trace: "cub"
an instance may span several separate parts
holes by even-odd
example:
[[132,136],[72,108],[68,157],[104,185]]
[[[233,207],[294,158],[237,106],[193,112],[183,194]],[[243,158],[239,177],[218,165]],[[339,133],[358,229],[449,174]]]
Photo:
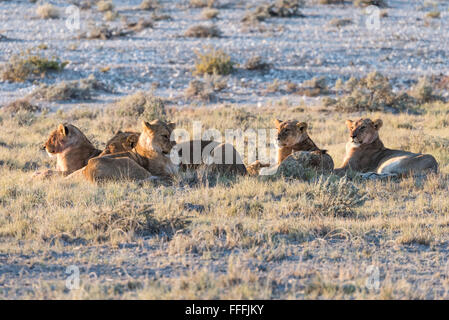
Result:
[[123,132],[119,130],[106,144],[105,148],[100,155],[101,156],[109,154],[124,152],[132,150],[136,145],[140,135],[141,134],[137,132],[127,131]]
[[277,139],[279,147],[278,154],[278,165],[294,152],[301,151],[313,152],[317,154],[321,155],[321,164],[316,168],[325,171],[332,171],[334,167],[334,163],[331,157],[326,150],[319,149],[309,136],[307,132],[308,127],[307,123],[294,120],[283,121],[276,119],[275,124],[278,132]]

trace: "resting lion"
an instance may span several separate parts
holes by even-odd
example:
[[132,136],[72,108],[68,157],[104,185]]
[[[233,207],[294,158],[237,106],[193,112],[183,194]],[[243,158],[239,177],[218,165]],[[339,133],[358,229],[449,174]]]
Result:
[[67,123],[57,125],[57,129],[51,132],[46,142],[42,147],[47,152],[50,157],[56,157],[56,170],[47,170],[43,172],[34,173],[36,177],[47,177],[55,174],[68,175],[77,170],[85,166],[90,158],[98,156],[101,152],[100,150],[96,149],[83,133],[75,126]]
[[211,172],[223,174],[231,174],[246,175],[247,171],[239,153],[231,144],[221,143],[211,140],[191,140],[177,144],[174,151],[177,152],[179,159],[181,171],[186,169],[195,170],[206,164],[208,168]]
[[304,122],[299,122],[295,120],[283,121],[276,119],[275,124],[278,132],[277,139],[279,147],[278,154],[278,165],[293,153],[299,151],[303,151],[312,152],[321,157],[320,164],[316,169],[327,171],[332,171],[334,167],[334,163],[331,157],[326,150],[319,149],[309,136],[307,132],[308,125]]
[[403,175],[411,173],[419,173],[427,171],[438,172],[438,163],[432,155],[427,154],[413,153],[405,151],[388,149],[383,144],[379,137],[379,130],[382,126],[383,122],[379,119],[373,121],[369,119],[360,119],[356,121],[347,120],[346,124],[349,130],[350,137],[349,141],[346,145],[346,154],[341,168],[336,168],[335,173],[342,175],[349,169],[360,172],[375,172],[376,174],[395,175]]
[[101,152],[100,156],[116,153],[124,152],[132,150],[136,145],[140,135],[141,134],[137,132],[127,131],[123,132],[119,130],[106,144],[105,149]]
[[135,180],[156,179],[154,178],[170,179],[173,175],[177,173],[177,166],[172,163],[169,157],[170,152],[176,142],[169,140],[175,125],[174,123],[166,123],[160,120],[155,120],[149,123],[142,120],[143,128],[136,145],[132,150],[125,152],[110,154],[93,158],[88,161],[87,166],[80,171],[89,181],[129,179]]

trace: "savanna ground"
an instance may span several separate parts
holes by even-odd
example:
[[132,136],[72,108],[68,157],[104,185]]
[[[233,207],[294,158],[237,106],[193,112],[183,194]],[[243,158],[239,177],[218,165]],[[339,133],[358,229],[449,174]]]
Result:
[[[318,100],[313,105],[284,97],[291,95],[274,85],[267,90],[265,83],[258,89],[273,101],[266,104],[221,103],[231,92],[253,90],[237,80],[245,70],[231,72],[229,81],[242,86],[240,91],[230,84],[221,92],[212,92],[216,98],[214,107],[199,93],[202,102],[166,97],[166,107],[153,110],[154,102],[136,106],[128,100],[110,104],[111,94],[104,103],[81,98],[60,102],[67,106],[54,111],[55,102],[29,98],[41,108],[3,107],[0,112],[0,299],[130,299],[367,299],[447,299],[449,295],[449,192],[449,105],[443,101],[448,89],[437,88],[441,99],[430,99],[428,94],[415,94],[414,108],[400,109],[394,104],[383,107],[325,105]],[[222,132],[233,128],[273,129],[273,119],[294,119],[309,122],[309,135],[320,147],[328,150],[337,167],[342,163],[347,139],[345,120],[361,117],[380,118],[385,122],[379,134],[387,147],[434,154],[440,165],[440,173],[426,177],[379,181],[344,180],[334,176],[312,177],[307,181],[273,177],[221,177],[214,183],[181,175],[171,187],[148,182],[110,182],[97,185],[77,180],[69,181],[59,177],[43,180],[31,179],[34,171],[54,167],[55,163],[40,148],[48,135],[61,122],[74,123],[100,149],[117,129],[140,129],[139,119],[159,115],[176,122],[177,126],[190,130],[193,121],[201,121],[204,128],[215,128]],[[89,64],[74,67],[69,64],[64,70],[49,74],[40,80],[46,83],[83,78],[89,73]],[[6,80],[1,83],[5,96],[16,98],[32,91],[37,85],[31,79],[18,83]],[[80,288],[70,290],[66,285],[70,265],[80,269]],[[163,88],[155,88],[155,94],[187,86],[188,79],[164,89],[165,76],[154,71]],[[106,72],[95,74],[101,80],[114,85],[114,78]],[[133,82],[125,76],[122,65],[115,68],[130,88]],[[405,75],[399,64],[397,73],[392,69],[393,82]],[[274,65],[275,74],[288,77],[290,72]],[[272,32],[276,32],[276,22],[261,22]],[[219,8],[225,17],[234,15],[230,8]],[[303,8],[304,17],[278,20],[302,19],[316,7]],[[354,12],[355,8],[336,5],[337,10]],[[15,7],[23,5],[32,8],[33,4],[11,1]],[[328,90],[318,86],[312,86],[320,95]],[[387,9],[396,19],[400,9]],[[54,39],[48,43],[57,47],[62,45]],[[166,10],[180,10],[173,17],[181,16],[183,8]],[[144,30],[142,37],[153,37]],[[278,22],[288,28],[290,22]],[[81,40],[82,44],[98,40]],[[255,79],[264,77],[257,72]],[[319,65],[325,75],[327,69]],[[3,63],[10,58],[2,56]]]

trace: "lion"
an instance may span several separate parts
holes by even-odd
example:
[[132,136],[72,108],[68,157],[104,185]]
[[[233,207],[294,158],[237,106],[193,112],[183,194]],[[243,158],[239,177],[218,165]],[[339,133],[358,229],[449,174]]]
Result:
[[319,149],[309,136],[307,132],[308,124],[304,122],[300,122],[293,120],[283,121],[275,118],[275,124],[278,132],[277,139],[279,147],[278,154],[278,166],[288,157],[293,153],[299,151],[313,152],[319,156],[321,160],[316,169],[324,171],[332,171],[334,168],[334,163],[332,157],[328,154],[326,150]]
[[56,170],[47,170],[43,172],[39,172],[35,173],[34,177],[47,177],[56,174],[66,176],[85,166],[89,159],[98,156],[101,152],[101,150],[97,149],[77,127],[68,123],[61,124],[55,130],[51,132],[46,142],[42,147],[50,157],[56,157]]
[[367,172],[374,172],[380,175],[396,175],[400,176],[412,173],[434,172],[438,172],[438,164],[435,158],[429,154],[413,153],[400,150],[387,149],[379,138],[379,130],[383,124],[382,119],[373,120],[363,118],[356,121],[347,120],[346,124],[349,130],[349,140],[346,145],[346,154],[342,166],[336,169],[335,173],[342,175],[351,170],[364,173]]
[[246,175],[247,171],[245,166],[239,153],[232,145],[211,140],[190,140],[177,144],[173,152],[177,153],[178,160],[180,164],[180,169],[184,171],[188,169],[195,170],[205,165],[210,172],[223,174],[242,175]]
[[99,156],[103,156],[109,154],[124,152],[132,150],[136,145],[140,135],[140,133],[131,131],[127,131],[123,132],[120,129],[106,144],[106,146]]
[[176,123],[167,123],[160,120],[155,120],[151,122],[142,121],[142,132],[139,137],[136,145],[132,150],[125,152],[109,154],[93,158],[89,160],[86,166],[80,171],[89,181],[114,180],[126,179],[137,180],[153,179],[170,180],[178,170],[177,166],[172,163],[169,156],[171,150],[176,142],[169,140]]

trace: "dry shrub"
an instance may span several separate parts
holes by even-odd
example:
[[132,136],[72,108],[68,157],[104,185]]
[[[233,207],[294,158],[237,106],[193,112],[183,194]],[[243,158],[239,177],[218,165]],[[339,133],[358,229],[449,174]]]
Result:
[[54,19],[59,17],[59,12],[57,8],[50,4],[46,3],[46,4],[41,5],[37,8],[36,12],[39,17],[43,19]]
[[441,12],[439,11],[430,11],[432,12],[427,12],[426,14],[426,18],[437,19],[439,19],[441,15]]
[[214,74],[223,75],[227,75],[231,73],[233,69],[234,62],[231,61],[231,57],[222,50],[218,49],[211,48],[203,53],[195,51],[197,58],[195,65],[194,75]]
[[186,31],[184,35],[187,37],[208,38],[216,37],[220,37],[221,36],[221,32],[217,26],[213,25],[207,26],[209,25],[196,25],[191,27]]
[[319,4],[326,4],[330,5],[339,4],[344,4],[345,0],[319,0]]
[[219,10],[210,8],[206,8],[202,10],[201,14],[204,19],[213,19],[217,17],[219,13]]
[[158,9],[160,5],[158,0],[143,0],[140,5],[140,9],[145,10],[154,10]]
[[44,77],[47,72],[52,71],[61,71],[69,62],[62,62],[58,59],[51,60],[39,54],[31,52],[33,50],[28,50],[17,55],[12,56],[9,61],[2,66],[1,77],[3,81],[22,82],[33,77]]
[[87,32],[81,33],[78,37],[78,39],[97,39],[106,40],[129,35],[143,30],[147,28],[152,28],[153,24],[151,20],[141,18],[136,22],[131,22],[127,23],[126,27],[109,27],[105,25],[97,26],[92,26]]
[[158,218],[155,217],[151,204],[140,204],[125,202],[111,209],[93,211],[89,218],[84,222],[83,227],[93,229],[98,235],[96,240],[100,242],[111,240],[117,234],[125,234],[143,236],[154,234],[165,235],[171,236],[178,230],[183,228],[187,225],[187,221],[183,218],[176,217]]
[[102,0],[97,3],[97,8],[100,12],[111,11],[114,9],[114,6],[111,1],[106,1]]
[[442,100],[442,98],[434,94],[434,88],[433,90],[434,85],[431,80],[427,77],[424,77],[420,78],[416,85],[413,86],[409,92],[410,95],[414,98],[420,103],[426,103],[438,100]]
[[267,169],[263,169],[260,171],[261,175],[273,178],[283,177],[288,179],[309,180],[319,174],[328,174],[333,170],[333,166],[325,160],[324,155],[319,152],[298,151],[293,153],[289,156],[279,165]]
[[153,28],[153,24],[151,20],[141,18],[136,22],[131,22],[127,24],[127,28],[129,29],[129,32],[138,32],[148,28]]
[[156,97],[151,93],[146,93],[142,91],[139,91],[134,94],[127,96],[123,98],[115,104],[115,113],[120,116],[142,117],[147,120],[151,120],[158,119],[164,120],[166,118],[166,114],[165,105],[162,99]]
[[358,207],[363,205],[367,199],[366,193],[362,193],[358,188],[345,177],[335,181],[334,177],[328,177],[326,178],[322,176],[314,183],[310,186],[310,190],[306,194],[309,201],[311,202],[306,214],[339,217],[346,217],[355,215],[354,208]]
[[353,0],[353,5],[357,7],[365,7],[373,5],[375,6],[382,7],[387,7],[387,2],[384,0]]
[[3,108],[6,111],[10,113],[15,114],[22,111],[27,112],[37,112],[41,110],[39,106],[32,103],[27,99],[26,98],[22,98],[14,101],[10,103]]
[[270,64],[263,61],[261,57],[262,56],[253,56],[245,63],[244,68],[248,70],[266,70],[270,69],[271,65]]
[[103,18],[104,18],[105,21],[113,21],[117,19],[119,15],[117,12],[110,10],[112,11],[106,11]]
[[215,93],[213,87],[210,86],[210,83],[195,79],[195,80],[190,81],[188,86],[186,90],[185,91],[185,97],[188,99],[198,99],[204,101],[210,101],[215,97]]
[[193,8],[203,8],[208,7],[210,8],[216,5],[215,0],[190,0],[189,5]]
[[352,19],[348,18],[333,18],[329,23],[330,26],[340,28],[348,25],[353,24],[353,23]]
[[416,104],[417,100],[405,93],[397,94],[393,92],[392,87],[388,79],[378,72],[373,72],[364,77],[366,78],[359,79],[352,77],[344,84],[344,90],[349,93],[345,96],[335,99],[329,99],[324,102],[328,106],[332,105],[336,107],[337,111],[349,112],[358,111],[387,111],[390,109],[401,111],[413,108]]
[[304,95],[307,96],[311,97],[315,97],[320,95],[329,94],[329,90],[327,84],[326,78],[324,77],[315,77],[302,83],[300,87],[296,90],[296,94]]
[[52,85],[43,85],[33,91],[30,96],[34,98],[49,101],[81,100],[88,100],[92,98],[92,96],[96,94],[96,91],[111,91],[104,84],[99,81],[91,74],[88,78],[77,81],[69,81],[67,82],[63,81],[59,83]]
[[242,22],[250,24],[256,23],[264,20],[271,17],[299,17],[303,16],[299,9],[304,5],[304,1],[300,0],[279,0],[270,4],[264,4],[257,7],[254,11],[246,13],[242,20]]

